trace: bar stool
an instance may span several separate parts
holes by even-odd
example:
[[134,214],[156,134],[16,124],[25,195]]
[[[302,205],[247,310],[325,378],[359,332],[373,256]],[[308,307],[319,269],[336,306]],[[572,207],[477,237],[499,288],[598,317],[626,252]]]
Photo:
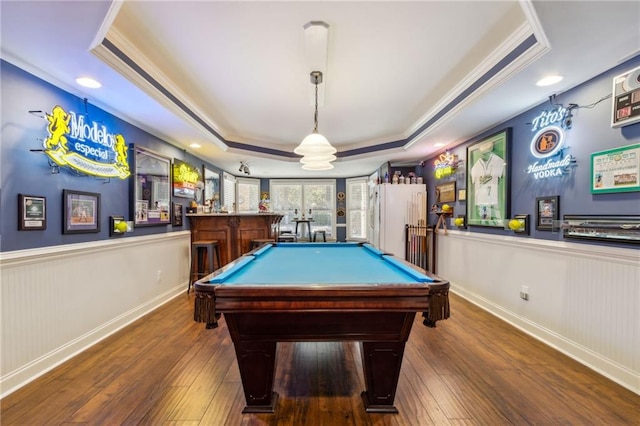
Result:
[[[202,240],[192,242],[191,247],[191,263],[189,283],[187,293],[189,294],[191,286],[194,282],[208,274],[214,272],[216,268],[214,262],[214,251],[218,269],[221,265],[219,246],[219,240]],[[207,268],[205,268],[205,259],[206,263]],[[194,280],[194,274],[196,279]]]
[[253,250],[257,248],[266,243],[273,243],[277,242],[273,239],[252,239],[250,243],[250,250]]
[[318,234],[322,235],[323,241],[326,242],[326,231],[324,230],[318,230],[313,232],[313,242],[316,242],[316,239]]
[[277,240],[279,242],[297,242],[297,236],[290,231],[290,230],[286,230],[279,233]]
[[280,234],[278,238],[278,242],[297,242],[297,238],[294,234],[290,233],[282,233],[284,234]]

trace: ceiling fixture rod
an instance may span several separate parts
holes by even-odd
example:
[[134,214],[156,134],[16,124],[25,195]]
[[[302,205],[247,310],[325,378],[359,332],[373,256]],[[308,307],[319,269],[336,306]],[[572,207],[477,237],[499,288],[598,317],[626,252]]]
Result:
[[304,156],[300,160],[303,169],[316,171],[321,170],[331,170],[334,166],[330,163],[337,158],[333,154],[337,151],[318,130],[319,84],[323,83],[323,75],[326,70],[328,43],[328,31],[329,25],[321,21],[311,21],[303,26],[304,30],[306,59],[310,72],[310,80],[314,87],[314,125],[312,133],[305,137],[298,147],[295,148],[294,153]]

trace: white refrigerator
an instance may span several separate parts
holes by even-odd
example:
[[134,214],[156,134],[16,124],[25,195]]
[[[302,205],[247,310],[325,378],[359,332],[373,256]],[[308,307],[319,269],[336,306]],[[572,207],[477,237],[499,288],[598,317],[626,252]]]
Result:
[[405,259],[406,250],[405,224],[426,226],[427,201],[426,184],[384,184],[370,186],[369,203],[369,242],[379,249]]

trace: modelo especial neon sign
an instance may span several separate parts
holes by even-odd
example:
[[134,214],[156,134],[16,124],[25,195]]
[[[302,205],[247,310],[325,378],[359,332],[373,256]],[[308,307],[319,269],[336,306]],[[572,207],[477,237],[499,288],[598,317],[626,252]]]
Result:
[[126,179],[130,174],[127,158],[127,145],[124,138],[121,134],[110,133],[106,127],[93,121],[89,123],[85,121],[84,115],[78,115],[72,111],[67,112],[61,106],[56,105],[51,112],[46,114],[48,135],[44,142],[44,151],[58,166],[67,166],[75,170],[88,175],[108,178],[115,177]]

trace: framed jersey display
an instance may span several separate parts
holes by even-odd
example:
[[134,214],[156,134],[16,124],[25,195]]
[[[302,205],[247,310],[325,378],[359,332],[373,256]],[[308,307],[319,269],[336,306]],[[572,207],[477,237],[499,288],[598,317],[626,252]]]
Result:
[[467,164],[466,207],[467,225],[473,226],[504,227],[504,220],[510,217],[509,204],[509,168],[511,129],[508,128],[468,146],[467,151]]

